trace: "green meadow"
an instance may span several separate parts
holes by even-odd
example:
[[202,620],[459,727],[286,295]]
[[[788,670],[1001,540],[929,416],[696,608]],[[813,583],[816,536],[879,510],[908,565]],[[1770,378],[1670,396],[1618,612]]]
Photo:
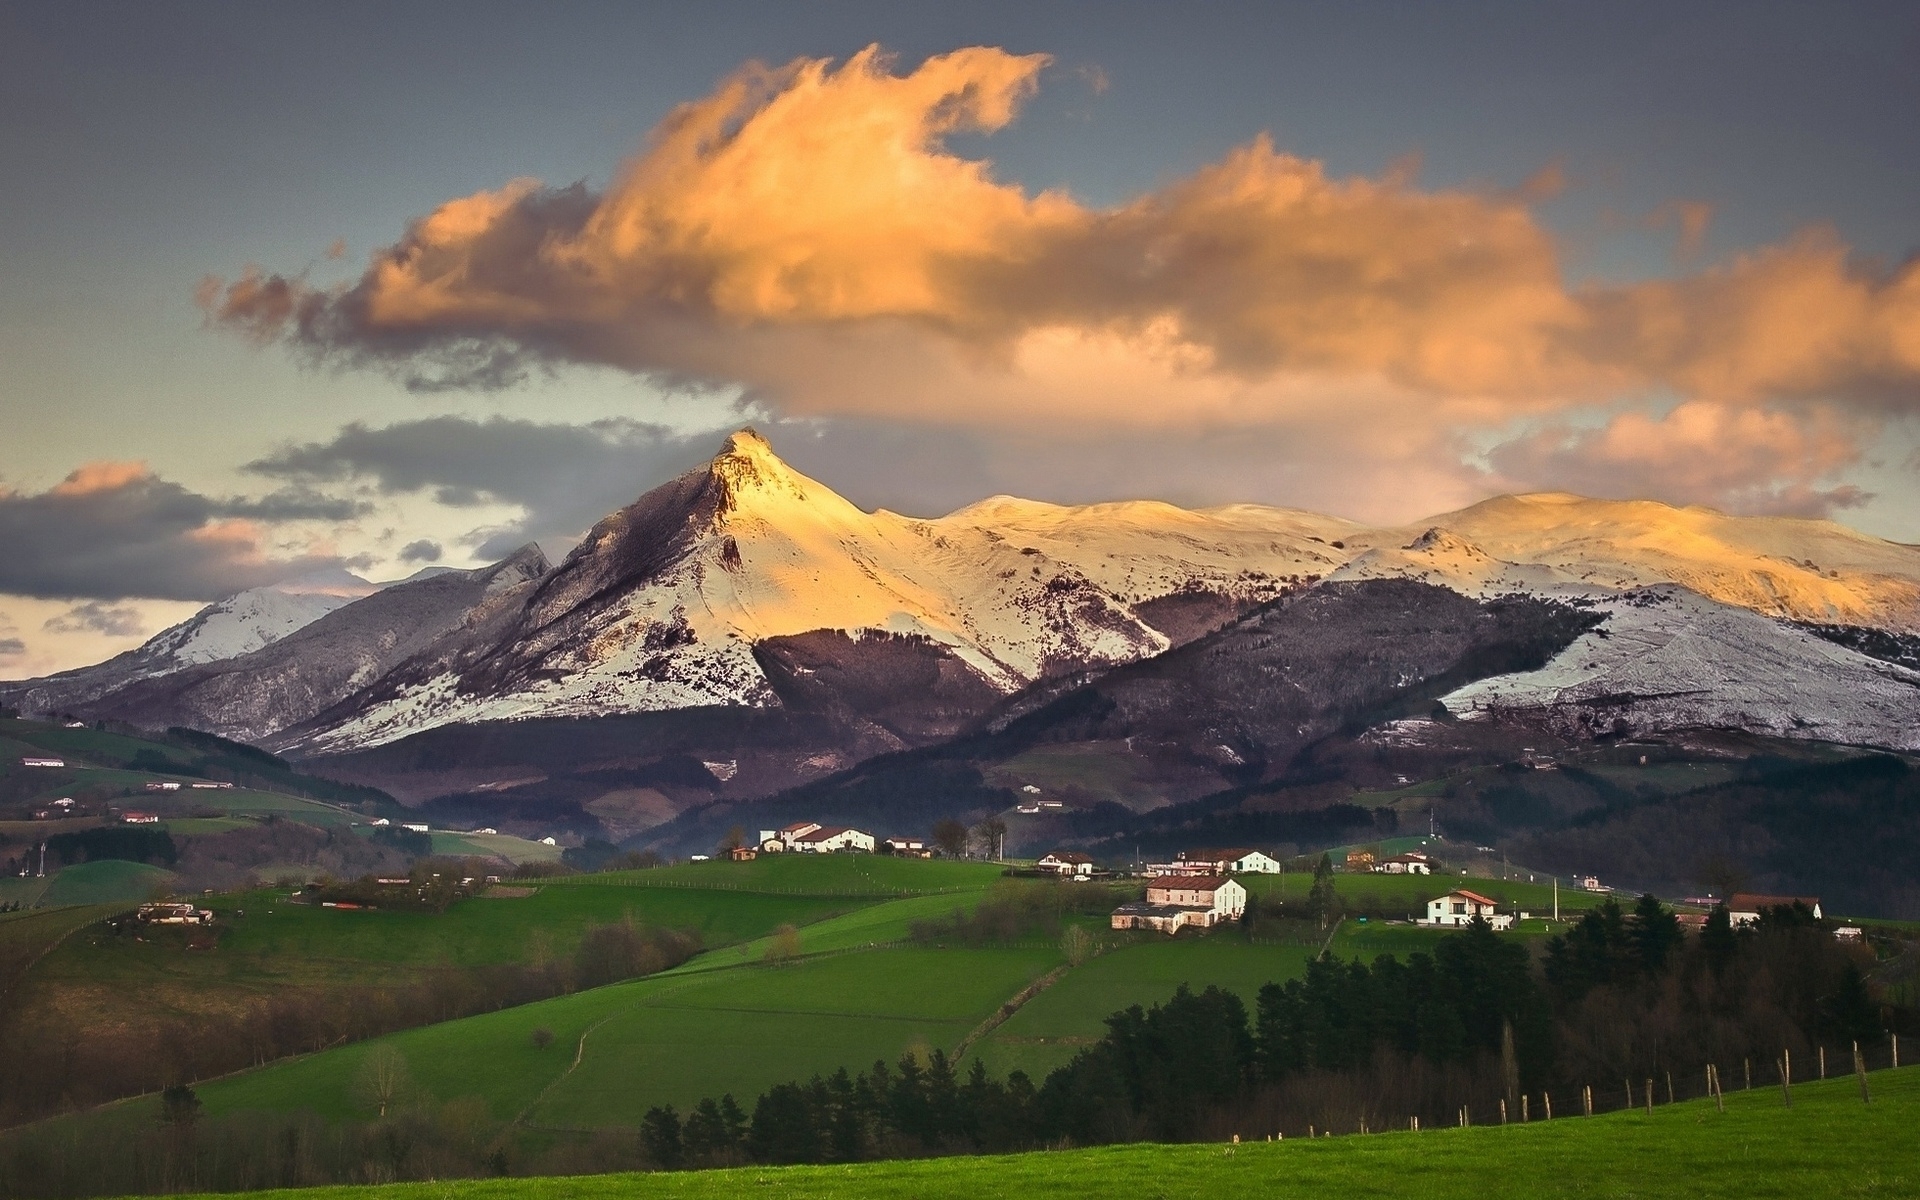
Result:
[[1863,1105],[1853,1078],[1798,1085],[1789,1110],[1772,1089],[1730,1093],[1723,1113],[1704,1100],[1586,1118],[1566,1117],[1549,1122],[1242,1144],[1133,1145],[988,1157],[924,1159],[838,1166],[758,1167],[716,1171],[460,1181],[251,1193],[290,1200],[712,1200],[748,1195],[776,1195],[789,1200],[875,1200],[1142,1196],[1162,1200],[1193,1200],[1280,1195],[1481,1200],[1495,1197],[1615,1200],[1800,1200],[1806,1197],[1909,1197],[1920,1193],[1920,1147],[1912,1133],[1920,1114],[1920,1067],[1871,1075],[1873,1103]]

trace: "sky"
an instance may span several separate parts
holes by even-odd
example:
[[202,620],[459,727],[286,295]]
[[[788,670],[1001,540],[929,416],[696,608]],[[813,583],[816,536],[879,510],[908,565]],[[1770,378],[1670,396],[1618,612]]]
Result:
[[1552,490],[1833,520],[1897,541],[1920,542],[1920,9],[1910,4],[724,4],[96,4],[0,4],[0,677],[27,677],[103,659],[235,590],[346,568],[376,580],[490,561],[531,540],[560,555],[596,518],[710,456],[730,429],[754,424],[791,463],[862,505],[932,516],[997,492],[1067,503],[1128,498],[1277,504],[1396,525],[1505,492]]

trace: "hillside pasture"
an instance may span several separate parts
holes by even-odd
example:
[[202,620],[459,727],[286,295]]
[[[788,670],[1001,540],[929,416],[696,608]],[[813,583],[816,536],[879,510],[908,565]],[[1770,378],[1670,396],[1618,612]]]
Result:
[[1920,1151],[1910,1133],[1920,1114],[1920,1067],[1872,1074],[1873,1103],[1863,1105],[1853,1078],[1797,1085],[1790,1109],[1772,1089],[1728,1093],[1724,1113],[1707,1100],[1550,1121],[1239,1144],[1130,1145],[997,1156],[940,1158],[862,1164],[359,1186],[243,1194],[232,1200],[709,1200],[763,1194],[798,1200],[971,1200],[998,1195],[1028,1198],[1148,1195],[1173,1200],[1215,1200],[1222,1196],[1309,1195],[1475,1200],[1498,1196],[1612,1200],[1798,1200],[1807,1196],[1905,1197],[1920,1193]]

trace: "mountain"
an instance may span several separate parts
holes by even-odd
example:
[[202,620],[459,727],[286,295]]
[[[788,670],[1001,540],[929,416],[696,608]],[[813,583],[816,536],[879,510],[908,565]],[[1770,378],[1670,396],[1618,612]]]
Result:
[[320,572],[245,591],[209,605],[186,620],[159,633],[140,646],[104,662],[18,685],[0,684],[0,695],[29,710],[50,712],[79,707],[138,680],[169,674],[196,665],[240,657],[287,637],[329,613],[378,590],[378,586],[342,569]]
[[1340,520],[1247,506],[1195,513],[1152,502],[1068,508],[997,498],[932,521],[862,510],[781,462],[759,435],[743,430],[710,464],[661,486],[601,522],[534,591],[499,641],[414,661],[302,736],[307,753],[365,748],[445,724],[544,717],[588,717],[716,705],[768,707],[806,689],[829,656],[843,677],[886,677],[916,659],[966,711],[1056,673],[1150,657],[1252,605],[1312,582],[1346,559],[1331,543],[1352,527]]
[[[481,572],[431,571],[345,604],[256,650],[143,675],[69,673],[0,695],[30,709],[61,706],[148,725],[186,724],[267,744],[408,799],[529,822],[565,819],[581,830],[638,831],[698,804],[756,799],[846,772],[871,759],[1026,728],[1044,712],[1115,711],[1069,736],[1070,721],[1022,751],[961,756],[990,786],[1069,787],[1143,811],[1263,779],[1294,778],[1311,759],[1372,779],[1396,753],[1337,706],[1294,711],[1266,692],[1307,669],[1381,691],[1371,671],[1413,652],[1397,639],[1433,637],[1435,620],[1476,623],[1470,606],[1531,597],[1580,622],[1545,656],[1487,671],[1407,659],[1402,673],[1447,714],[1400,713],[1391,739],[1439,737],[1424,756],[1509,756],[1538,739],[1607,739],[1689,728],[1916,749],[1920,652],[1920,551],[1830,523],[1550,494],[1506,496],[1392,529],[1250,504],[1191,511],[1150,500],[1068,507],[998,496],[931,520],[861,509],[783,463],[760,435],[743,429],[708,464],[653,489],[598,523],[557,568],[531,548]],[[1180,648],[1233,644],[1210,659]],[[1385,582],[1429,585],[1405,592],[1361,586]],[[1208,641],[1234,629],[1251,642]]]
[[[58,701],[93,716],[119,719],[149,727],[186,726],[248,741],[263,740],[286,726],[308,718],[381,677],[413,655],[456,632],[484,624],[492,614],[513,609],[525,589],[550,566],[537,547],[529,546],[490,568],[439,573],[372,590],[357,598],[329,596],[340,601],[290,632],[247,652],[176,664],[165,672],[139,675],[83,700]],[[45,683],[36,682],[5,694],[29,711],[51,707]],[[207,637],[189,621],[181,645],[207,647]]]

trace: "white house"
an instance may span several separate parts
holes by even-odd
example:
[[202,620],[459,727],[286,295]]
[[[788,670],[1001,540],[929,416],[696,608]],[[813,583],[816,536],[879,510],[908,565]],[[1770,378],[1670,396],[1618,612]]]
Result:
[[157,902],[140,905],[136,918],[143,922],[157,924],[207,925],[213,922],[214,914],[211,910],[199,909],[190,904]]
[[1824,919],[1819,898],[1807,896],[1786,896],[1751,894],[1734,894],[1727,903],[1730,923],[1736,927],[1757,924],[1764,910],[1780,907],[1791,907],[1797,903],[1807,906],[1815,919]]
[[795,852],[816,853],[830,853],[843,851],[874,852],[877,847],[877,840],[873,835],[853,828],[833,826],[815,826],[808,832],[794,836],[788,843],[788,848]]
[[1093,875],[1094,863],[1090,856],[1076,851],[1056,850],[1038,859],[1035,864],[1038,869],[1051,872],[1059,876],[1084,879]]
[[426,823],[417,823],[403,822],[401,827],[406,830],[418,833],[430,833],[430,825]]
[[1385,858],[1376,863],[1373,870],[1379,873],[1432,875],[1432,859],[1427,855],[1417,850]]
[[55,757],[26,756],[20,759],[22,767],[43,768],[62,768],[66,765],[64,759]]
[[1184,926],[1207,928],[1226,921],[1238,920],[1244,913],[1246,901],[1245,887],[1228,877],[1177,874],[1157,877],[1148,881],[1146,900],[1120,905],[1111,915],[1111,927],[1115,929],[1145,928],[1173,934]]
[[122,814],[122,822],[129,824],[155,824],[159,823],[159,817],[154,813],[138,811],[127,811]]
[[1176,856],[1181,873],[1200,873],[1219,875],[1258,873],[1263,874],[1278,874],[1281,868],[1278,861],[1256,849],[1237,847],[1233,848],[1211,848],[1185,851]]
[[1496,901],[1464,889],[1457,889],[1428,902],[1427,915],[1419,924],[1434,926],[1466,926],[1477,917],[1483,919],[1496,931],[1513,927],[1514,915],[1496,912]]
[[890,853],[898,856],[921,857],[931,857],[931,852],[923,839],[896,836],[885,839],[885,843]]

